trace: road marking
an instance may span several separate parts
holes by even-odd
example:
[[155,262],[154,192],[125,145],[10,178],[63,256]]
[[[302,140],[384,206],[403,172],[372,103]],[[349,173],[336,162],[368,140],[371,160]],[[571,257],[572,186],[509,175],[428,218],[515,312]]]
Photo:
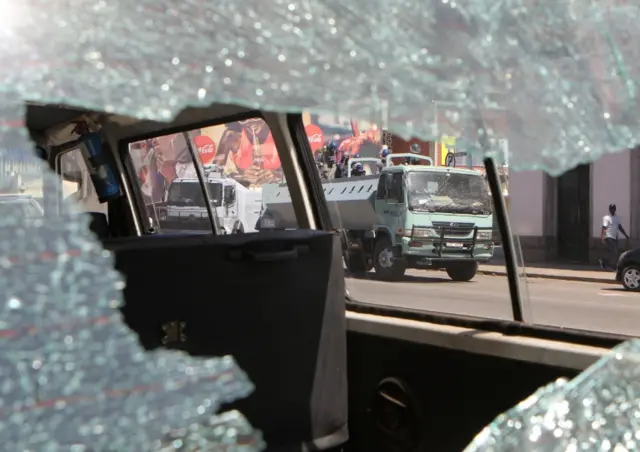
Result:
[[603,296],[623,297],[626,297],[627,295],[619,293],[615,293],[599,292],[598,295]]

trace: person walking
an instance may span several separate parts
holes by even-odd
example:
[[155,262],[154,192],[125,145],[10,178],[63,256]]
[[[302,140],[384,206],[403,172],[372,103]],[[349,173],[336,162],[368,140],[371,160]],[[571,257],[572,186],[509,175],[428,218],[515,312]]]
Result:
[[629,240],[629,236],[624,229],[617,214],[617,209],[615,204],[609,204],[609,213],[603,217],[601,235],[601,239],[606,251],[606,255],[604,259],[600,257],[599,262],[602,269],[606,269],[608,267],[612,269],[616,268],[618,256],[618,241],[619,233],[621,233]]

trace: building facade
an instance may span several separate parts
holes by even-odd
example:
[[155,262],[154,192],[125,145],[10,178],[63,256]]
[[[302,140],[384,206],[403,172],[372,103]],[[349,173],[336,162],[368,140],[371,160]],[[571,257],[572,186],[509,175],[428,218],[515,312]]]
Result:
[[[616,204],[623,226],[632,238],[630,246],[640,246],[640,228],[640,150],[635,149],[604,156],[594,163],[577,167],[555,179],[540,171],[520,172],[512,174],[509,180],[510,208],[509,213],[512,230],[518,235],[525,262],[563,261],[578,263],[596,263],[598,256],[602,254],[601,235],[602,218],[607,212],[609,204]],[[621,248],[627,245],[621,242]]]

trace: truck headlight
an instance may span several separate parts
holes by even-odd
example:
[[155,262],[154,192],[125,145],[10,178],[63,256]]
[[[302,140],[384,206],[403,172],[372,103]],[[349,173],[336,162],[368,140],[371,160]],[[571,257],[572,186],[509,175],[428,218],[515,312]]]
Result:
[[438,232],[434,229],[420,228],[415,228],[412,230],[406,230],[405,237],[422,238],[438,238],[439,236]]
[[478,231],[476,236],[476,240],[481,240],[483,241],[488,240],[492,240],[493,236],[493,235],[492,231]]

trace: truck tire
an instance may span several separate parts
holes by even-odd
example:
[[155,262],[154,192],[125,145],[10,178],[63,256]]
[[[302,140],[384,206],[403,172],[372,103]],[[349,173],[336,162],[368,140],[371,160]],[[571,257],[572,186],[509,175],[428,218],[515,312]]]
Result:
[[361,252],[347,252],[344,256],[346,267],[351,277],[358,278],[364,277],[371,268],[366,268],[368,267],[365,255]]
[[376,273],[381,279],[389,281],[396,281],[400,279],[404,276],[406,269],[406,263],[401,259],[394,259],[393,254],[391,240],[387,237],[383,236],[376,240],[374,247],[373,262]]
[[454,281],[458,281],[465,282],[469,281],[474,278],[477,272],[478,268],[478,263],[475,261],[471,261],[469,262],[458,262],[451,264],[446,267],[446,271],[450,278]]

